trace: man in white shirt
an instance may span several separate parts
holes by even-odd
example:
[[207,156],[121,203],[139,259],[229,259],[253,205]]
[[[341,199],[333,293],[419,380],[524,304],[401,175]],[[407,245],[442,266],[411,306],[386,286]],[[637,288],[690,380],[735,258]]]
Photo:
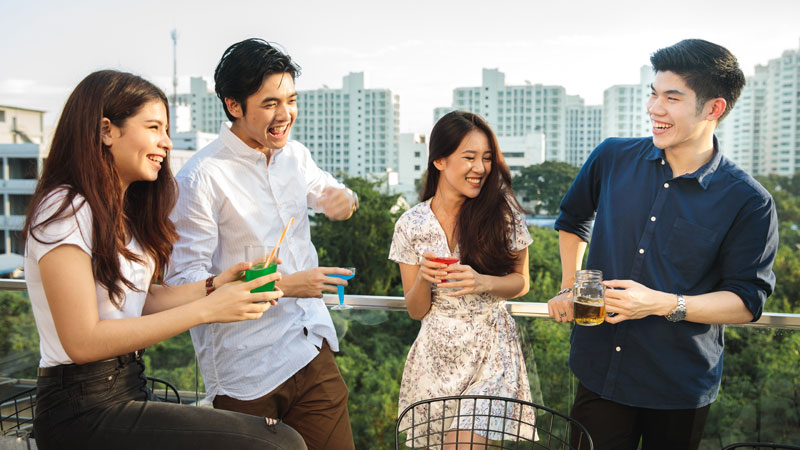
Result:
[[172,216],[180,236],[173,251],[166,281],[176,284],[206,279],[207,290],[214,290],[214,275],[244,259],[244,246],[250,244],[274,245],[293,216],[294,221],[280,247],[282,279],[277,285],[286,295],[258,320],[232,324],[207,324],[190,330],[207,391],[215,407],[284,420],[302,435],[310,449],[354,449],[347,404],[348,392],[331,352],[338,351],[338,342],[331,318],[321,298],[323,292],[336,292],[336,285],[346,285],[346,281],[327,275],[351,273],[347,269],[318,267],[317,253],[311,241],[307,208],[323,213],[332,220],[347,220],[358,207],[356,195],[315,164],[306,146],[287,139],[297,114],[297,93],[293,83],[300,69],[288,56],[261,39],[249,39],[228,47],[215,71],[215,89],[232,124],[222,124],[219,138],[193,156],[176,177],[181,192]]

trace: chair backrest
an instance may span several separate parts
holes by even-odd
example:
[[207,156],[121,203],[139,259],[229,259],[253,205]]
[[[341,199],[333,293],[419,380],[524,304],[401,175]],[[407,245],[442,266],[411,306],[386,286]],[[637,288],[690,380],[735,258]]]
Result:
[[722,449],[724,450],[743,449],[752,449],[756,450],[763,449],[775,449],[796,450],[800,450],[800,446],[788,445],[789,444],[766,443],[750,443],[745,442],[741,443],[730,444]]
[[32,432],[33,421],[35,413],[35,401],[36,387],[30,387],[26,389],[11,395],[0,401],[0,435],[17,435],[22,431]]
[[175,403],[181,403],[180,395],[175,387],[170,383],[164,380],[157,378],[148,376],[147,381],[154,398],[151,398],[156,401]]
[[408,447],[442,448],[443,443],[458,444],[458,448],[490,449],[556,449],[593,450],[593,445],[586,428],[570,417],[544,406],[509,398],[475,395],[466,395],[428,399],[417,402],[407,407],[398,417],[395,436],[395,449]]

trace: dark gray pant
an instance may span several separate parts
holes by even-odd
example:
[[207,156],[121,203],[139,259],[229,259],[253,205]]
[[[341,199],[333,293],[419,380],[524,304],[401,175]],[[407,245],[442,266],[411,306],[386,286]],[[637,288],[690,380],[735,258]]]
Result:
[[[627,406],[604,399],[579,383],[571,413],[571,416],[587,428],[596,450],[636,450],[641,439],[642,450],[696,450],[699,446],[710,407],[709,405],[695,409],[669,410],[660,410]],[[577,435],[573,427],[572,442],[573,448],[577,448]]]
[[141,359],[119,358],[90,364],[59,366],[58,373],[38,376],[34,434],[39,450],[62,449],[134,450],[179,449],[193,450],[208,449],[260,449],[305,450],[306,446],[298,433],[282,422],[268,427],[265,418],[215,409],[149,401],[150,394],[144,375],[144,366]]

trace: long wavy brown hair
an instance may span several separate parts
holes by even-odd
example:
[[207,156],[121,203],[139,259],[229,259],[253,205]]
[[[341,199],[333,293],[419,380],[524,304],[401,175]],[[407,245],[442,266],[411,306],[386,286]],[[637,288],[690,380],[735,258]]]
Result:
[[491,151],[491,169],[478,196],[466,199],[459,211],[455,226],[455,236],[460,250],[461,262],[469,265],[479,273],[499,276],[511,273],[516,262],[516,256],[512,248],[512,238],[509,234],[516,216],[515,210],[524,211],[511,188],[511,174],[497,143],[497,138],[485,120],[476,114],[464,111],[453,111],[442,117],[435,125],[430,135],[428,166],[420,200],[424,201],[435,196],[441,172],[434,166],[434,161],[448,157],[457,149],[467,134],[476,130],[484,133],[488,139]]
[[[163,91],[151,83],[133,74],[109,70],[93,72],[79,83],[68,99],[57,125],[48,157],[27,212],[23,235],[48,244],[37,236],[37,230],[55,221],[74,215],[75,211],[71,206],[76,195],[80,194],[91,209],[92,217],[92,268],[95,280],[109,291],[111,302],[120,310],[124,302],[123,284],[133,290],[141,291],[121,274],[120,255],[129,260],[141,263],[142,259],[126,248],[127,236],[133,236],[140,244],[146,254],[152,256],[155,262],[154,281],[161,281],[177,233],[169,215],[176,202],[177,187],[169,165],[169,158],[164,159],[156,181],[140,181],[132,183],[123,194],[122,184],[109,148],[101,142],[101,120],[105,118],[124,131],[126,120],[137,113],[146,104],[153,101],[161,101],[169,112],[167,99]],[[46,218],[37,218],[37,212],[43,200],[55,190],[66,187],[67,194],[55,213]]]

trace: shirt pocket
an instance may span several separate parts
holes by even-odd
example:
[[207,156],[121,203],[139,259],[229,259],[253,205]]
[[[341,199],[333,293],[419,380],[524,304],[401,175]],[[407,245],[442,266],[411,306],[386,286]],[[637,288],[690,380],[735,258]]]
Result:
[[675,222],[668,238],[665,254],[669,263],[678,276],[673,282],[676,288],[688,289],[695,285],[706,276],[717,255],[719,233],[713,230],[691,222],[679,217]]

